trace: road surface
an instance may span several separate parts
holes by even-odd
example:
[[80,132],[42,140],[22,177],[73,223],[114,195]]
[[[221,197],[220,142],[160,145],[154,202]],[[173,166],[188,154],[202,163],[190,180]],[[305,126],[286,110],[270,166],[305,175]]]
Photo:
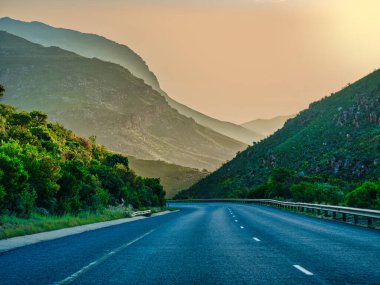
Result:
[[165,215],[66,237],[20,248],[0,254],[0,284],[195,284],[380,284],[380,232],[337,222],[318,219],[263,206],[226,203],[176,203],[175,207],[181,208],[181,211]]

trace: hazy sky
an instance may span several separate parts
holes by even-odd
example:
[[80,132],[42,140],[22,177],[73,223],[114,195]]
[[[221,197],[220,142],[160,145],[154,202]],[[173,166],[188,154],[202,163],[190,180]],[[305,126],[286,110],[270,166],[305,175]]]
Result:
[[163,89],[173,98],[193,108],[213,117],[238,123],[257,118],[268,118],[273,116],[295,113],[307,107],[309,103],[338,90],[349,82],[353,82],[380,66],[380,0],[372,0],[192,0],[0,0],[0,15],[28,21],[37,20],[55,26],[99,34],[129,46],[143,57],[158,78]]

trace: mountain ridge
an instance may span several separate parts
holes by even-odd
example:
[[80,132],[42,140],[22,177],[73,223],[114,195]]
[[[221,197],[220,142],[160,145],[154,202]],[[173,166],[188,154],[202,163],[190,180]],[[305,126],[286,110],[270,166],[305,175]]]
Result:
[[160,178],[160,182],[164,189],[166,193],[166,198],[171,198],[175,196],[179,191],[186,189],[203,178],[209,174],[206,170],[201,171],[197,169],[173,164],[169,164],[168,162],[157,160],[145,160],[137,158],[132,156],[128,156],[129,165],[134,171],[138,175],[144,177]]
[[33,42],[47,46],[57,46],[89,58],[96,57],[102,60],[119,64],[127,69],[133,74],[139,78],[143,79],[147,84],[164,96],[169,105],[175,109],[181,114],[187,117],[192,118],[198,123],[216,131],[224,135],[251,145],[253,141],[257,141],[263,137],[261,134],[238,125],[228,122],[224,122],[208,116],[190,108],[168,96],[166,92],[162,90],[156,77],[142,58],[135,52],[127,46],[113,41],[101,36],[94,34],[83,33],[73,30],[62,28],[56,28],[41,22],[36,21],[30,22],[25,22],[6,17],[0,19],[0,29],[4,30]]
[[240,125],[248,129],[257,131],[258,132],[266,136],[273,134],[274,132],[283,127],[287,120],[295,117],[297,115],[296,114],[292,115],[286,115],[278,116],[268,119],[257,119],[246,122]]
[[165,99],[155,90],[120,65],[95,59],[90,59],[56,47],[44,47],[6,32],[0,32],[0,81],[6,86],[7,94],[1,101],[27,110],[40,109],[48,114],[51,119],[58,121],[84,136],[96,135],[99,141],[113,151],[120,152],[146,159],[163,160],[176,164],[199,168],[214,169],[246,145],[198,124],[193,120],[185,117],[169,106]]

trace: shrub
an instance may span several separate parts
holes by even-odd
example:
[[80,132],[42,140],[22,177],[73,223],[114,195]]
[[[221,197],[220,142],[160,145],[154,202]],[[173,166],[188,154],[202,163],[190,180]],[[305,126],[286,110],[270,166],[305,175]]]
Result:
[[352,191],[347,194],[345,201],[348,206],[364,208],[375,209],[380,210],[380,180],[376,181],[367,181]]
[[312,203],[318,203],[331,204],[336,205],[342,202],[344,196],[343,192],[336,186],[331,185],[326,183],[320,183],[300,182],[299,184],[295,184],[291,186],[290,191],[293,198],[297,201],[307,202]]
[[32,212],[42,209],[53,215],[76,214],[82,211],[97,211],[102,210],[109,205],[118,205],[123,200],[131,204],[136,208],[152,206],[163,206],[165,202],[165,193],[158,179],[142,178],[135,175],[128,165],[128,158],[119,154],[111,154],[103,147],[95,144],[95,138],[88,140],[77,136],[60,125],[47,123],[47,116],[39,111],[17,113],[14,107],[0,104],[0,138],[2,142],[0,149],[0,213],[6,213],[24,217],[29,217]]

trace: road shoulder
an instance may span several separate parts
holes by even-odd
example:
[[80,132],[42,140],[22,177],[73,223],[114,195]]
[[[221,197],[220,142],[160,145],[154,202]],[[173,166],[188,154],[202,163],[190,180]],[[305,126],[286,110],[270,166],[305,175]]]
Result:
[[[135,221],[148,218],[143,216],[139,216],[131,218],[126,218],[115,220],[84,225],[67,228],[45,232],[22,236],[10,238],[8,239],[0,240],[0,253],[8,251],[21,247],[45,241],[51,240],[76,234],[103,228]],[[153,214],[152,213],[151,217],[159,216],[175,212],[176,211],[165,211]]]

